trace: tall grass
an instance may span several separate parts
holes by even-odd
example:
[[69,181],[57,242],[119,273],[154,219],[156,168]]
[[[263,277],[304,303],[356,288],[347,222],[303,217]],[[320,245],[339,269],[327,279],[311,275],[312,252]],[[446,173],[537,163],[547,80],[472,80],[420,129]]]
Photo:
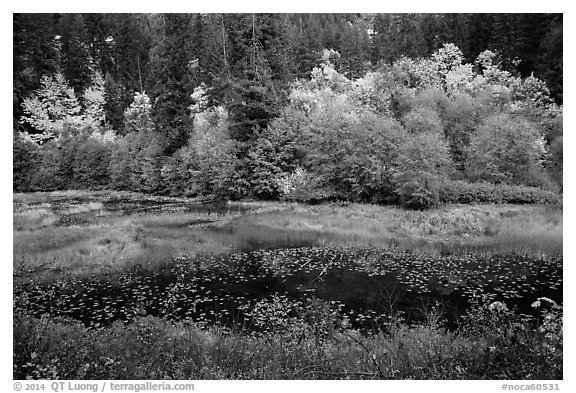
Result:
[[530,205],[453,205],[425,211],[411,211],[395,207],[351,204],[346,206],[336,205],[304,206],[288,207],[285,211],[244,217],[245,220],[258,225],[297,231],[313,230],[323,233],[330,244],[364,245],[385,247],[420,248],[435,250],[477,250],[501,252],[522,252],[561,255],[563,241],[562,220],[562,208],[558,206]]
[[420,325],[410,326],[395,318],[386,331],[368,335],[341,325],[336,326],[322,315],[315,315],[328,323],[311,325],[297,320],[284,324],[284,328],[256,334],[245,330],[232,330],[218,326],[202,327],[190,322],[172,322],[152,317],[141,317],[126,325],[118,323],[109,328],[92,330],[70,320],[16,316],[14,324],[14,379],[21,379],[238,379],[562,379],[562,313],[555,312],[545,323],[522,322],[511,312],[483,307],[472,311],[467,318],[473,320],[473,328],[450,331],[443,327],[440,319],[433,317]]
[[[54,193],[20,194],[15,196],[13,256],[15,270],[21,274],[55,276],[62,274],[94,274],[123,269],[134,265],[159,266],[175,257],[184,255],[213,254],[260,248],[281,248],[299,246],[359,246],[392,247],[435,252],[439,251],[514,252],[562,255],[562,207],[531,205],[522,206],[502,205],[452,205],[426,211],[408,211],[397,207],[351,204],[345,206],[335,204],[315,206],[281,203],[251,203],[246,213],[178,212],[145,213],[137,212],[123,217],[120,213],[109,214],[103,207],[104,194],[82,192],[76,193]],[[89,218],[80,225],[57,226],[60,219],[79,216]],[[67,198],[77,198],[73,204],[66,205]],[[58,209],[52,205],[58,199]]]

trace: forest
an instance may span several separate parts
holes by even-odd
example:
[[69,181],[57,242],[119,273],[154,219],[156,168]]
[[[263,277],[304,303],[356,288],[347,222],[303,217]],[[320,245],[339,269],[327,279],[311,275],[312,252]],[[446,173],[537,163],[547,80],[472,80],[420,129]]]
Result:
[[90,189],[128,190],[152,194],[234,200],[243,198],[308,202],[351,201],[401,205],[420,209],[446,203],[491,202],[525,203],[557,201],[562,190],[562,14],[14,14],[13,164],[14,192]]
[[559,390],[563,376],[563,14],[247,14],[13,14],[13,173],[12,266],[13,379],[111,380],[334,379],[474,380],[535,380],[526,386]]

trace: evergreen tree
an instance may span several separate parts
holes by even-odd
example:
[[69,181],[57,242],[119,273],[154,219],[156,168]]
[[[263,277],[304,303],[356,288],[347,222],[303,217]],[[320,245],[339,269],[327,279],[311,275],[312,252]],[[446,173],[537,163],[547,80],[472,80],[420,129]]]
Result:
[[467,27],[464,38],[465,44],[461,46],[462,49],[468,61],[474,60],[478,55],[489,47],[489,43],[492,41],[493,27],[493,19],[494,15],[490,14],[467,14],[465,18],[466,18]]
[[183,14],[165,14],[163,36],[158,47],[154,48],[152,57],[154,84],[152,97],[154,102],[153,114],[158,131],[167,138],[166,153],[171,154],[186,143],[189,133],[192,129],[190,118],[189,108],[192,103],[191,95],[197,82],[194,76],[194,60],[196,59],[191,40],[191,16]]
[[369,22],[361,15],[349,15],[342,25],[341,32],[341,36],[339,40],[340,44],[337,49],[341,56],[341,59],[339,71],[352,78],[360,78],[365,72],[370,60],[370,39],[368,35],[368,30]]
[[562,103],[563,95],[563,14],[555,14],[550,17],[547,33],[541,37],[538,54],[538,61],[535,67],[536,74],[546,81],[551,91],[553,97],[555,97],[558,103]]
[[52,75],[58,69],[58,57],[56,41],[55,18],[52,14],[14,14],[13,19],[13,117],[16,124],[22,115],[22,100],[40,87],[41,78],[45,75]]
[[130,14],[117,14],[114,18],[113,49],[115,64],[114,78],[116,82],[123,86],[123,99],[126,106],[130,103],[135,91],[143,91],[150,87],[148,82],[149,66],[148,62],[150,47],[150,38],[146,33],[142,25],[144,24],[143,16]]
[[275,33],[267,29],[269,26],[265,16],[250,14],[236,19],[235,28],[240,29],[236,31],[235,50],[237,54],[235,65],[237,78],[233,82],[229,105],[231,117],[231,137],[241,142],[247,142],[252,139],[255,130],[265,128],[270,120],[274,117],[277,111],[278,98],[272,78],[272,71],[266,57],[266,50],[270,40],[270,35]]
[[95,67],[103,76],[110,72],[114,72],[114,60],[113,45],[114,41],[113,20],[113,16],[109,14],[100,14],[92,13],[84,15],[84,21],[86,28],[87,35],[86,42],[90,55],[93,60]]
[[90,84],[94,70],[94,65],[87,42],[88,40],[88,35],[82,14],[64,14],[59,20],[60,41],[61,45],[60,52],[61,65],[63,74],[70,85],[79,96]]
[[106,100],[104,105],[105,117],[113,129],[117,130],[119,134],[123,134],[123,114],[124,110],[123,93],[123,89],[114,79],[110,73],[107,73],[104,81],[104,85]]
[[287,34],[289,34],[287,51],[292,61],[290,64],[291,74],[297,78],[308,78],[313,68],[319,64],[321,57],[321,53],[324,48],[320,38],[320,33],[322,29],[319,18],[316,14],[296,14],[287,17]]

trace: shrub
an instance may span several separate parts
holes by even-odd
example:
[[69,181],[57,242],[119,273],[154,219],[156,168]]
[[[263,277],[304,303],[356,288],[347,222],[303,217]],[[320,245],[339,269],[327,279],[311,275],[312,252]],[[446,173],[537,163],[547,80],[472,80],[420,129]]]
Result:
[[450,181],[442,183],[439,195],[440,202],[445,203],[501,203],[520,204],[543,203],[557,203],[561,201],[559,195],[551,191],[534,187],[506,185],[501,184],[497,185],[485,182],[474,183],[470,183],[463,181]]
[[160,169],[160,173],[162,180],[163,187],[162,192],[169,195],[190,197],[195,195],[194,187],[190,187],[193,183],[191,178],[193,153],[189,147],[185,146],[175,152],[173,156],[166,156]]
[[560,186],[561,190],[563,186],[563,137],[559,136],[552,142],[549,148],[549,155],[547,165],[547,170],[551,178]]
[[394,160],[398,153],[398,148],[408,137],[406,132],[399,123],[389,118],[379,117],[372,113],[367,112],[359,114],[342,114],[339,106],[316,115],[309,127],[312,132],[306,143],[308,155],[305,161],[307,168],[316,175],[322,185],[328,187],[329,193],[340,199],[361,201],[366,200],[377,202],[389,201],[395,198],[393,191]]
[[130,176],[131,169],[130,164],[132,160],[131,142],[130,139],[133,134],[129,134],[119,140],[112,152],[109,165],[110,181],[110,185],[113,189],[126,190],[132,190]]
[[[469,372],[473,375],[481,375],[485,378],[498,379],[525,379],[529,378],[548,379],[562,379],[562,369],[563,339],[562,330],[563,312],[561,307],[553,303],[550,309],[541,310],[543,322],[537,322],[534,318],[521,315],[509,310],[504,303],[495,302],[487,306],[474,305],[463,318],[460,327],[460,333],[466,337],[483,337],[484,356],[476,356],[474,360],[468,363]],[[543,300],[550,300],[545,298],[540,298],[531,305],[535,308],[540,308]]]
[[181,149],[183,162],[191,176],[190,183],[187,188],[193,193],[213,196],[221,198],[227,198],[231,196],[233,186],[235,170],[238,163],[236,157],[237,143],[230,136],[228,113],[224,107],[220,106],[196,113],[194,119],[194,132],[189,139],[188,144]]
[[95,131],[89,138],[80,143],[74,159],[74,176],[76,185],[81,188],[93,189],[108,186],[110,179],[109,167],[113,145],[115,138],[113,132],[108,132],[103,135]]
[[109,169],[112,188],[126,190],[154,193],[162,190],[162,177],[161,172],[164,162],[162,154],[164,143],[163,138],[152,130],[141,130],[141,131],[129,133],[119,140],[111,154]]
[[162,188],[162,182],[161,169],[163,164],[162,147],[157,138],[150,138],[149,144],[144,146],[135,156],[132,177],[132,183],[135,187],[135,190],[147,193],[158,193]]
[[426,322],[409,325],[401,317],[391,318],[386,328],[369,335],[351,328],[346,318],[326,301],[317,299],[295,301],[283,295],[275,294],[252,304],[246,304],[243,311],[252,330],[200,325],[190,321],[177,322],[150,316],[139,316],[129,323],[115,322],[109,327],[98,329],[88,328],[77,321],[45,315],[38,319],[15,312],[13,323],[13,379],[232,379],[307,379],[330,378],[438,379],[562,379],[563,333],[563,307],[541,297],[531,306],[542,311],[540,319],[512,312],[501,302],[484,305],[473,304],[454,331],[446,330],[441,314],[434,312],[428,314]]
[[280,197],[284,200],[305,203],[318,203],[323,201],[339,199],[339,194],[328,186],[322,184],[319,178],[313,174],[299,167],[293,173],[277,177],[275,180],[280,193]]
[[54,139],[42,145],[39,149],[39,165],[32,182],[32,186],[34,190],[43,191],[49,191],[76,188],[74,166],[78,149],[85,139],[84,131],[79,133],[76,129],[66,128],[58,139]]
[[302,165],[302,160],[306,154],[305,149],[301,146],[302,140],[300,130],[308,122],[303,112],[292,108],[287,108],[279,119],[272,121],[267,128],[258,132],[258,137],[250,149],[247,159],[247,164],[249,171],[249,179],[254,196],[268,198],[277,198],[282,194],[277,179],[293,172]]
[[419,108],[417,109],[413,109],[402,117],[402,122],[404,127],[409,133],[414,134],[430,133],[441,134],[444,132],[440,118],[434,110],[427,108]]
[[463,170],[467,158],[466,154],[470,143],[470,138],[474,131],[485,114],[487,109],[480,101],[465,93],[460,93],[452,96],[450,100],[443,100],[441,111],[441,116],[447,140],[450,146],[451,156],[459,170]]
[[535,180],[535,175],[541,170],[545,149],[545,141],[538,128],[532,123],[522,117],[502,114],[488,116],[471,137],[470,143],[467,153],[466,171],[468,178],[475,181],[482,180],[493,182],[504,182],[514,184],[527,184]]
[[396,192],[402,204],[406,207],[420,209],[435,206],[440,202],[439,194],[441,182],[446,176],[450,169],[451,164],[447,146],[438,134],[420,134],[413,136],[402,145],[395,164],[396,172],[394,179],[396,186]]
[[17,131],[14,131],[13,138],[13,192],[25,192],[31,190],[34,174],[38,171],[39,159],[39,148],[36,144],[21,137]]

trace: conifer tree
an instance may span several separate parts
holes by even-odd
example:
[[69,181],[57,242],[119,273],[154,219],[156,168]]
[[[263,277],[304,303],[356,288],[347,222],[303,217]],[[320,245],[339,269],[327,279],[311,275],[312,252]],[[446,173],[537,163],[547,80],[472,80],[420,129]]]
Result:
[[60,50],[61,68],[64,76],[70,85],[79,96],[91,82],[92,77],[94,70],[94,66],[87,42],[88,35],[82,14],[64,14],[59,22],[60,39],[61,45]]
[[50,14],[14,14],[13,23],[13,115],[16,124],[22,115],[22,100],[40,87],[41,76],[52,75],[58,68],[58,59],[55,23],[55,16]]
[[167,138],[166,153],[171,154],[186,143],[192,126],[188,107],[192,104],[191,95],[198,81],[194,78],[195,56],[191,40],[191,16],[184,14],[165,14],[163,37],[158,46],[154,49],[153,58],[153,72],[154,80],[153,97],[154,103],[153,114],[158,131]]

